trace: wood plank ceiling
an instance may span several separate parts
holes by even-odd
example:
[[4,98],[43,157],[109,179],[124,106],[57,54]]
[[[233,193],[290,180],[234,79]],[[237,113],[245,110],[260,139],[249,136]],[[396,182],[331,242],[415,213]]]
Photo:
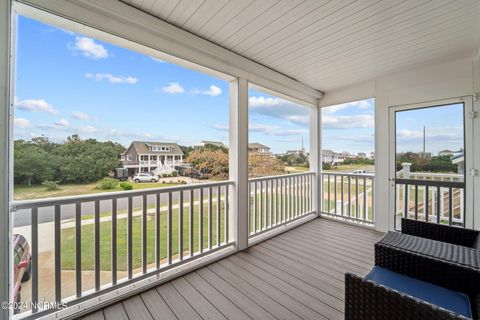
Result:
[[474,56],[478,47],[480,32],[480,0],[259,0],[121,0],[126,3],[255,61],[319,90],[326,91],[424,64]]

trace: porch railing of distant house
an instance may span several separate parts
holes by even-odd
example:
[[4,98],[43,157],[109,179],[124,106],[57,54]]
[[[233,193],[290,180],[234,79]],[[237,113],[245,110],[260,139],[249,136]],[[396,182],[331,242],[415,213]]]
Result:
[[[36,307],[37,303],[46,296],[53,296],[56,302],[65,302],[70,306],[118,288],[160,273],[187,262],[235,244],[233,239],[229,235],[229,204],[234,182],[226,181],[212,183],[89,195],[14,202],[11,207],[13,215],[25,214],[31,218],[31,295],[32,307],[30,314],[33,318],[56,311]],[[39,259],[39,244],[46,235],[39,232],[40,223],[46,219],[42,214],[53,214],[53,253],[54,285],[49,285],[47,289],[55,292],[47,292],[40,286]],[[66,252],[62,252],[64,229],[67,224],[73,231],[73,268],[75,287],[64,291],[62,281],[62,258]],[[87,270],[82,266],[85,262],[86,249],[81,246],[86,246],[93,251],[93,266]],[[94,283],[90,288],[83,287],[82,272],[90,273]],[[86,245],[85,240],[92,236],[93,243]],[[66,219],[61,217],[68,212],[72,215]],[[119,268],[121,262],[123,268]]]
[[323,172],[321,176],[321,184],[323,191],[321,200],[321,215],[351,222],[367,225],[373,225],[375,222],[374,201],[375,191],[375,176],[371,174],[333,173],[329,172]]
[[313,213],[315,209],[313,207],[313,190],[315,175],[313,172],[275,176],[264,177],[249,179],[249,238],[259,235],[263,233],[288,224],[296,220]]

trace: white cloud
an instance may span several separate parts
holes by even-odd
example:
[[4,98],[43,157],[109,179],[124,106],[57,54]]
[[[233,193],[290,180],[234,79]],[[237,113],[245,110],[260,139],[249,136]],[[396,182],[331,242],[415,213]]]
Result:
[[152,57],[151,58],[152,60],[159,63],[165,63],[167,62],[163,60],[158,58]]
[[30,121],[28,119],[20,118],[15,118],[14,121],[14,125],[19,128],[23,128],[22,129],[30,127]]
[[361,100],[347,103],[341,104],[325,107],[322,108],[322,113],[325,114],[332,114],[337,112],[338,111],[348,108],[356,108],[360,110],[373,110],[373,100],[371,99],[367,99],[365,100]]
[[61,127],[68,127],[70,125],[68,121],[65,119],[61,119],[57,121],[54,124]]
[[80,131],[84,133],[94,133],[98,131],[98,129],[92,126],[88,126],[80,128],[79,129]]
[[260,96],[258,97],[254,96],[249,98],[249,106],[250,110],[256,113],[280,119],[285,120],[297,125],[304,126],[309,125],[309,110],[308,108],[280,98],[272,98]]
[[80,52],[85,57],[97,60],[109,57],[109,53],[107,49],[102,45],[97,43],[91,38],[76,36],[74,44],[69,46],[70,49],[76,52]]
[[81,120],[95,120],[96,118],[86,113],[82,112],[74,112],[72,116],[74,119]]
[[211,85],[208,90],[203,91],[198,89],[195,89],[191,92],[194,94],[199,94],[211,96],[218,96],[222,94],[222,89],[214,85]]
[[172,94],[176,94],[185,92],[185,89],[178,83],[174,82],[170,82],[168,86],[162,87],[161,90],[165,93]]
[[33,112],[45,112],[54,115],[58,114],[58,112],[53,106],[42,99],[32,99],[18,100],[15,96],[14,101],[14,106],[19,109],[26,111]]
[[329,129],[339,129],[362,128],[369,128],[374,127],[374,117],[371,115],[362,114],[360,115],[322,115],[322,124],[324,128]]
[[86,78],[93,79],[97,81],[101,81],[106,80],[114,84],[134,84],[138,82],[138,78],[137,78],[130,76],[115,76],[109,73],[95,73],[97,74],[86,73],[85,76]]
[[[304,135],[308,134],[308,129],[285,129],[281,127],[273,125],[260,124],[256,123],[249,123],[249,131],[252,132],[261,133],[270,136],[285,136]],[[228,125],[218,124],[213,124],[212,128],[219,131],[228,131],[229,129]]]

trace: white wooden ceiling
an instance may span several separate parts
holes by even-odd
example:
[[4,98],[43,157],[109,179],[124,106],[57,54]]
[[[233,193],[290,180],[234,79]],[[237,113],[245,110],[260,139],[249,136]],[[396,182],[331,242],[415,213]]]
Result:
[[126,3],[277,71],[319,90],[326,91],[424,64],[472,56],[476,53],[480,34],[480,0],[247,0],[121,0]]

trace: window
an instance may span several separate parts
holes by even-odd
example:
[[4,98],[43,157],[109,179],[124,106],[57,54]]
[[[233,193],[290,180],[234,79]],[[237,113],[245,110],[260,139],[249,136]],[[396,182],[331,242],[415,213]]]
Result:
[[298,173],[309,171],[309,123],[310,119],[309,108],[273,95],[251,86],[249,92],[249,176],[254,177]]

